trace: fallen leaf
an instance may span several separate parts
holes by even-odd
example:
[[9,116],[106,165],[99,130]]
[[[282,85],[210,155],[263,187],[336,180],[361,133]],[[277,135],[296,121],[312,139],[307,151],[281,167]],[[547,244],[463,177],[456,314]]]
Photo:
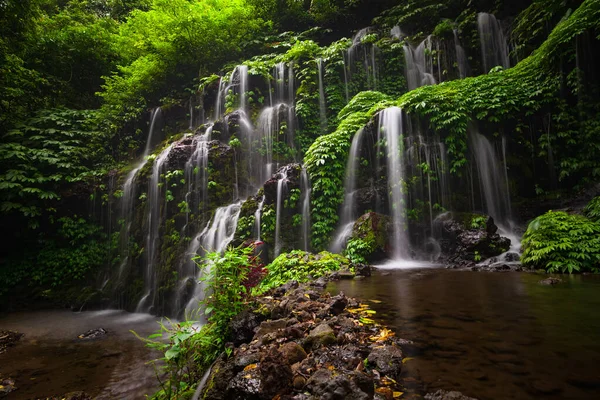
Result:
[[246,379],[250,379],[253,377],[249,374],[247,375],[245,375],[244,378]]
[[257,367],[257,364],[250,364],[244,368],[244,371],[248,371],[254,369],[258,368]]
[[376,304],[379,304],[383,302],[379,300],[375,300],[371,299],[373,300],[370,300],[368,301]]
[[402,396],[403,394],[403,392],[393,392],[393,396],[394,398],[398,398]]
[[405,357],[407,358],[403,358],[402,361],[403,364],[409,361],[415,359],[411,357]]

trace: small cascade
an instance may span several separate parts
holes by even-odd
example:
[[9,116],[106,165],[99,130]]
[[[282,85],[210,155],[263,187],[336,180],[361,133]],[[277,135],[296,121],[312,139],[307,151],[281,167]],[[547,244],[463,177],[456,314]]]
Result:
[[510,68],[510,63],[508,43],[506,39],[501,25],[494,15],[486,13],[479,13],[477,21],[481,47],[483,72],[487,73],[493,68],[500,65],[504,68]]
[[210,125],[204,134],[196,137],[195,142],[196,147],[189,160],[185,163],[184,176],[188,186],[187,192],[185,196],[185,200],[188,206],[186,212],[186,228],[189,221],[189,214],[194,213],[201,212],[205,210],[208,198],[207,185],[208,187],[208,162],[209,148],[208,144],[211,139],[212,125]]
[[217,98],[215,102],[214,111],[214,122],[220,119],[223,113],[224,96],[228,87],[222,76],[219,81],[219,88],[217,94]]
[[119,269],[119,280],[121,279],[124,271],[129,264],[129,243],[134,211],[133,207],[137,189],[135,183],[137,175],[142,168],[146,165],[148,156],[151,150],[151,144],[154,138],[157,121],[161,115],[161,109],[157,107],[152,111],[151,118],[151,122],[147,140],[141,159],[134,168],[130,171],[126,177],[123,189],[123,195],[120,201],[120,216],[123,221],[122,230],[120,236],[120,252],[122,260]]
[[288,98],[287,103],[292,107],[295,103],[295,82],[294,67],[293,62],[290,62],[290,64],[288,70]]
[[260,202],[259,202],[257,210],[256,210],[254,215],[255,219],[255,234],[258,241],[262,240],[261,239],[261,218],[265,200],[265,196],[263,195]]
[[390,32],[391,37],[395,38],[399,40],[400,40],[404,39],[407,35],[403,33],[400,27],[396,25],[396,26],[393,27]]
[[[421,42],[417,48],[413,48],[408,45],[403,45],[406,67],[406,74],[408,89],[413,90],[419,87],[427,85],[435,85],[437,82],[435,78],[434,61],[432,56],[433,46],[433,41],[431,36],[429,36]],[[438,79],[441,79],[441,73],[438,61]]]
[[403,140],[404,136],[403,121],[403,113],[401,109],[396,107],[391,107],[382,111],[380,115],[379,136],[385,137],[387,152],[387,166],[390,213],[392,218],[393,230],[393,247],[392,252],[394,260],[404,260],[409,259],[409,243],[408,236],[405,229],[406,222],[405,211],[405,206],[406,200],[402,190],[402,186],[404,182],[404,174],[403,159],[404,147]]
[[310,199],[312,190],[307,172],[305,168],[302,168],[301,177],[301,192],[303,197],[302,200],[302,242],[304,251],[310,251],[310,229],[311,225],[310,208]]
[[279,122],[280,109],[283,105],[279,104],[276,106],[264,108],[259,116],[256,136],[252,142],[257,143],[259,147],[263,146],[264,155],[261,156],[258,152],[251,151],[251,164],[249,168],[250,171],[254,170],[258,173],[255,180],[255,184],[260,184],[268,179],[273,175],[273,171],[277,169],[278,165],[274,165],[273,154],[274,142],[278,141],[280,121]]
[[281,252],[281,248],[282,248],[280,227],[281,223],[281,219],[283,208],[283,202],[284,192],[287,188],[287,179],[288,179],[286,170],[284,169],[277,175],[280,175],[277,184],[276,216],[275,241],[275,246],[274,253],[276,258]]
[[345,195],[341,213],[339,227],[334,237],[334,239],[330,247],[330,252],[339,253],[344,249],[347,239],[351,235],[354,222],[356,218],[355,203],[354,199],[356,191],[357,174],[360,161],[360,153],[364,129],[361,129],[354,135],[347,162],[344,189]]
[[147,207],[148,213],[147,225],[148,229],[145,253],[147,266],[144,278],[146,293],[136,308],[136,312],[149,312],[154,304],[156,293],[156,273],[155,268],[158,260],[159,248],[159,232],[162,221],[161,204],[162,203],[160,181],[164,165],[174,144],[172,144],[161,152],[154,162],[152,173],[148,185]]
[[470,75],[470,68],[466,54],[464,49],[461,45],[457,29],[453,29],[454,37],[454,42],[457,64],[459,74],[459,78],[463,79]]
[[[218,208],[213,218],[203,230],[192,242],[186,253],[186,270],[195,265],[195,261],[187,260],[189,256],[193,257],[198,254],[202,255],[208,252],[221,252],[225,251],[235,234],[236,229],[241,209],[241,203],[237,202],[225,207]],[[187,303],[185,310],[185,314],[187,318],[202,318],[197,304],[204,298],[205,286],[198,280],[200,276],[200,272],[197,268],[194,272],[193,278],[196,283],[192,297]],[[183,280],[189,280],[191,276],[187,276]],[[205,267],[210,269],[210,264]],[[195,246],[195,250],[192,246]]]
[[318,73],[319,98],[320,121],[320,125],[322,133],[325,134],[327,131],[328,121],[327,123],[326,106],[326,101],[325,97],[323,79],[324,79],[323,70],[323,62],[322,58],[317,59]]
[[193,130],[194,126],[194,116],[193,99],[194,98],[190,97],[189,102],[189,116],[190,114],[189,130]]
[[248,67],[244,65],[239,65],[241,66],[236,67],[237,73],[238,73],[239,83],[240,107],[239,108],[245,112],[247,109],[248,102],[247,98],[248,86]]
[[347,52],[343,51],[342,50],[343,66],[344,81],[345,93],[346,103],[349,103],[350,100],[349,95],[349,82],[348,76],[350,72],[349,71],[349,64],[347,61]]
[[406,162],[412,176],[420,176],[420,186],[415,184],[412,192],[413,198],[426,200],[427,198],[430,223],[430,233],[434,232],[434,205],[438,204],[442,207],[448,203],[449,193],[448,183],[449,179],[447,168],[446,151],[444,143],[437,137],[429,137],[418,134],[410,134],[407,138]]
[[477,132],[471,133],[472,150],[476,165],[481,189],[483,196],[485,212],[491,216],[499,227],[509,225],[511,209],[509,200],[510,198],[507,183],[505,179],[504,170],[501,165],[490,141],[483,135]]
[[[351,47],[347,51],[348,78],[351,79],[354,72],[355,64],[361,59],[366,76],[366,88],[369,90],[376,90],[377,86],[377,59],[376,57],[378,49],[376,45],[372,44],[364,44],[363,39],[371,32],[371,28],[367,27],[358,31],[353,38]],[[360,51],[362,57],[358,56]]]
[[285,62],[280,62],[274,66],[274,71],[273,75],[275,82],[275,99],[276,103],[286,103],[285,94],[286,96],[285,87]]

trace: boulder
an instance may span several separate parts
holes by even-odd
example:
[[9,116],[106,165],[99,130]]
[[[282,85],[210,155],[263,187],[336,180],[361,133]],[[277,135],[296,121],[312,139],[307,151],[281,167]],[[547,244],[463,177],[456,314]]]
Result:
[[304,342],[304,346],[303,347],[307,350],[311,350],[316,349],[322,346],[322,345],[327,346],[332,344],[336,342],[336,338],[334,332],[330,326],[326,323],[322,323],[312,330],[307,337]]
[[249,311],[243,311],[232,319],[229,323],[229,326],[231,334],[231,341],[237,346],[243,343],[246,343],[252,340],[255,330],[260,324],[262,319],[259,315]]
[[369,366],[375,368],[381,374],[397,380],[401,373],[403,353],[399,347],[392,345],[385,345],[383,346],[377,347],[368,355],[367,360]]
[[389,254],[389,246],[386,245],[390,236],[389,232],[391,225],[390,217],[373,212],[368,212],[357,219],[353,226],[352,232],[350,240],[361,240],[367,245],[368,249],[361,254],[368,262],[375,262],[386,258]]

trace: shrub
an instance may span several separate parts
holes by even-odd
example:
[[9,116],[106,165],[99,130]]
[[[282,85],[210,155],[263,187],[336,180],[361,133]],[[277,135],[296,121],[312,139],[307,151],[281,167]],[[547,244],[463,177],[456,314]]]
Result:
[[524,251],[521,258],[523,265],[532,268],[544,268],[548,272],[571,273],[576,272],[600,272],[600,225],[580,215],[571,215],[564,212],[550,212],[538,217],[530,223],[523,237],[522,244]]
[[267,268],[267,275],[257,287],[253,293],[260,294],[293,280],[300,282],[305,282],[344,268],[350,268],[350,260],[343,256],[326,252],[322,252],[317,255],[303,251],[296,250],[289,253],[282,254],[273,261]]
[[586,206],[583,211],[584,215],[594,222],[600,222],[600,196],[598,196],[591,200]]

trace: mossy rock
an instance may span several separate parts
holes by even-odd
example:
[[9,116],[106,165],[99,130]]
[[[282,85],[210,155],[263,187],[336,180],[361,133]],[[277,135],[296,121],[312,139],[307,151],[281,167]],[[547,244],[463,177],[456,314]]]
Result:
[[389,248],[388,239],[390,236],[391,220],[389,216],[384,215],[373,212],[369,212],[358,218],[354,224],[351,237],[349,242],[360,240],[367,247],[360,253],[365,260],[369,262],[379,261],[387,256]]

